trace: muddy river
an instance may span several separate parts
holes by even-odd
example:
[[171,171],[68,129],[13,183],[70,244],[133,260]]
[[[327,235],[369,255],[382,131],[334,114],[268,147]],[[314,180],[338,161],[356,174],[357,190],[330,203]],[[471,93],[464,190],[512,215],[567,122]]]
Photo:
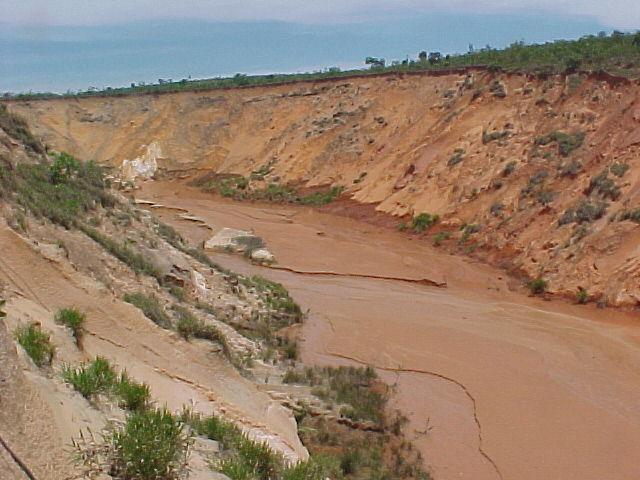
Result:
[[[277,268],[251,266],[240,256],[213,253],[214,260],[236,271],[263,275],[284,285],[309,316],[302,330],[302,361],[311,364],[367,364],[375,366],[383,378],[395,387],[394,403],[410,420],[407,433],[420,449],[435,479],[584,480],[636,480],[640,478],[640,316],[527,297],[500,271],[467,259],[447,255],[425,242],[350,219],[319,213],[308,208],[231,202],[173,183],[148,181],[135,197],[183,210],[202,219],[212,228],[230,227],[252,230],[263,238],[278,260]],[[212,231],[197,223],[178,219],[179,211],[159,208],[154,211],[195,242],[209,237]]]

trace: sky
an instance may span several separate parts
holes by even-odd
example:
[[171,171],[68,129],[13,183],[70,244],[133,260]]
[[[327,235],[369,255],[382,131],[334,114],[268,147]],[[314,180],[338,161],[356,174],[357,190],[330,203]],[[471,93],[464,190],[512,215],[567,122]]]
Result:
[[304,0],[120,0],[1,0],[2,22],[68,25],[92,25],[147,20],[186,18],[214,21],[255,21],[276,20],[299,23],[326,23],[364,21],[406,17],[416,14],[428,14],[433,12],[489,14],[519,14],[542,13],[550,15],[561,15],[589,17],[605,25],[622,29],[640,28],[640,10],[637,0]]
[[534,43],[571,38],[616,29],[628,31],[640,28],[640,11],[635,0],[448,0],[309,0],[305,1],[279,0],[0,0],[0,92],[50,91],[61,92],[92,87],[125,86],[133,82],[155,82],[159,79],[206,78],[244,73],[248,74],[309,71],[335,66],[342,68],[362,67],[365,56],[383,57],[388,60],[414,58],[420,50],[465,53],[469,45],[503,47],[515,41]]

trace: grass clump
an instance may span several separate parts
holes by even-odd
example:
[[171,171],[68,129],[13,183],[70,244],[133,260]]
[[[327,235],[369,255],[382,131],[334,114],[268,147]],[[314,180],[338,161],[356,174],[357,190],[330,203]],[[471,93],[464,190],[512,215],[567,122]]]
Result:
[[632,221],[636,223],[640,223],[640,208],[636,208],[631,210],[626,210],[621,213],[619,217],[619,221],[623,221],[628,220]]
[[482,135],[482,143],[485,145],[494,141],[503,139],[509,136],[510,132],[509,130],[500,131],[488,132],[485,130]]
[[124,295],[124,301],[133,305],[142,310],[145,316],[161,327],[167,329],[171,328],[171,322],[169,317],[159,302],[158,298],[154,295],[149,295],[139,292],[129,293]]
[[620,187],[616,183],[614,180],[608,177],[608,169],[605,169],[590,180],[590,183],[585,193],[588,195],[595,193],[604,199],[610,198],[613,202],[620,197],[621,193]]
[[326,191],[319,191],[299,198],[298,202],[304,205],[320,206],[328,204],[332,202],[340,196],[344,190],[344,187],[340,186],[335,186]]
[[89,399],[98,394],[105,394],[111,391],[116,382],[117,374],[106,358],[102,357],[96,357],[94,361],[89,364],[76,367],[69,365],[63,366],[62,373],[63,380],[68,383],[85,398]]
[[536,137],[534,144],[541,146],[544,146],[552,143],[556,143],[558,147],[558,152],[563,156],[568,156],[583,144],[586,135],[582,132],[578,132],[571,135],[561,131],[553,131],[545,135]]
[[433,245],[437,247],[441,245],[444,241],[449,239],[450,237],[451,239],[451,233],[447,231],[441,231],[443,232],[439,232],[432,237]]
[[579,304],[585,304],[587,303],[589,299],[589,295],[587,291],[583,288],[579,287],[577,292],[576,293],[576,302]]
[[573,207],[566,210],[558,221],[558,225],[560,226],[571,223],[590,223],[603,217],[606,212],[608,205],[603,202],[594,202],[586,200],[582,200]]
[[100,394],[114,396],[121,407],[131,411],[136,411],[146,408],[150,400],[150,391],[148,385],[137,382],[130,378],[126,371],[119,374],[106,358],[98,356],[91,363],[78,366],[64,365],[61,374],[64,381],[69,384],[86,399],[91,399]]
[[626,172],[629,168],[629,164],[620,162],[616,162],[611,165],[609,169],[611,172],[613,174],[620,178],[624,176]]
[[178,479],[185,470],[190,439],[185,431],[183,423],[165,409],[135,411],[129,415],[124,426],[116,429],[109,434],[110,460],[110,473],[116,478],[136,480],[171,480]]
[[244,278],[240,281],[246,286],[258,290],[267,304],[280,318],[289,319],[291,323],[298,323],[302,321],[303,315],[301,308],[292,298],[282,284],[272,281],[258,275],[255,275],[248,278]]
[[139,383],[131,379],[126,372],[122,372],[119,379],[114,385],[113,389],[114,393],[119,399],[119,404],[121,407],[131,411],[139,411],[147,408],[150,400],[150,390],[148,385],[144,383]]
[[502,177],[506,177],[510,175],[515,171],[517,166],[517,162],[515,161],[509,161],[505,166],[502,172]]
[[435,225],[440,217],[436,214],[422,213],[413,217],[409,223],[401,222],[398,226],[399,231],[405,231],[409,229],[416,233],[421,233]]
[[465,150],[463,149],[455,149],[454,152],[448,160],[447,162],[447,166],[451,167],[463,161],[464,159],[465,154]]
[[548,282],[541,277],[537,278],[532,280],[527,283],[527,287],[528,287],[532,294],[537,295],[542,294],[546,292],[548,286]]
[[70,329],[77,343],[81,337],[86,316],[86,315],[76,308],[62,308],[56,313],[54,319],[56,323],[63,325]]
[[34,323],[17,327],[14,331],[14,337],[37,366],[50,365],[55,354],[55,346],[51,343],[50,336],[41,329],[40,325]]

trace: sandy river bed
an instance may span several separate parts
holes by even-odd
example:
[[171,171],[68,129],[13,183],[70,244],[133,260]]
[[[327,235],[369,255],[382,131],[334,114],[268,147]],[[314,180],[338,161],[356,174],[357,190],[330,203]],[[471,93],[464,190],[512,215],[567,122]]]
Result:
[[[213,254],[216,261],[239,272],[257,273],[282,283],[309,314],[303,330],[302,357],[306,363],[335,364],[367,363],[377,367],[385,380],[396,386],[395,404],[411,419],[407,432],[421,450],[436,479],[575,480],[636,480],[640,478],[640,318],[636,315],[531,298],[509,288],[510,281],[502,272],[466,259],[446,255],[426,243],[355,221],[316,212],[306,208],[235,203],[167,182],[147,182],[135,197],[181,208],[215,228],[230,227],[255,230],[278,259],[278,269],[251,266],[240,256]],[[159,209],[155,211],[196,242],[208,237],[210,230],[196,223],[178,219],[175,210]]]

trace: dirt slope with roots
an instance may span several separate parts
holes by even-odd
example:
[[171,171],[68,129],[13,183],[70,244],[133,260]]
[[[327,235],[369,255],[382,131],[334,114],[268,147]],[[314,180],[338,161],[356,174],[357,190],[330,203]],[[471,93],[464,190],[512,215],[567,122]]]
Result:
[[[449,231],[451,238],[443,242],[446,249],[488,260],[527,278],[545,277],[550,291],[571,297],[583,288],[590,299],[611,305],[633,306],[640,300],[638,250],[639,230],[632,214],[639,206],[640,90],[635,83],[577,76],[538,78],[477,71],[466,74],[404,76],[394,75],[279,86],[155,95],[18,102],[9,107],[28,118],[37,134],[52,147],[118,167],[126,160],[153,159],[161,171],[179,175],[211,172],[249,176],[257,172],[258,183],[292,183],[305,186],[338,185],[346,188],[345,196],[363,204],[374,204],[379,212],[399,216],[430,212],[442,217],[435,231]],[[467,224],[475,225],[467,234],[459,230]]]

